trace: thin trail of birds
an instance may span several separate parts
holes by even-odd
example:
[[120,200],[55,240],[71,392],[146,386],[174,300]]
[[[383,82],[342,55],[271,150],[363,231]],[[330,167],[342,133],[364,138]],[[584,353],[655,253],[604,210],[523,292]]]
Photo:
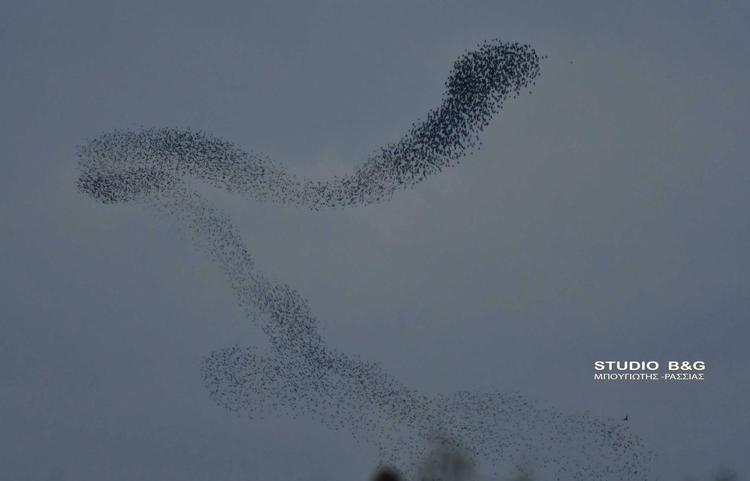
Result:
[[377,446],[382,463],[398,467],[407,478],[413,476],[430,440],[439,439],[498,470],[533,455],[539,464],[559,479],[646,479],[649,453],[625,426],[606,424],[586,415],[567,416],[516,394],[458,392],[452,395],[429,397],[411,389],[376,364],[328,347],[318,331],[318,321],[299,292],[258,272],[240,235],[224,212],[216,208],[185,181],[188,176],[259,202],[271,202],[313,209],[340,208],[388,201],[397,190],[411,187],[480,148],[479,135],[508,98],[517,96],[540,76],[539,57],[531,46],[493,40],[465,53],[453,65],[440,106],[414,124],[401,139],[374,152],[350,174],[321,183],[292,175],[263,155],[246,152],[233,143],[199,131],[159,128],[109,132],[78,146],[79,190],[104,203],[137,203],[168,220],[216,262],[248,318],[270,339],[270,348],[262,352],[257,348],[236,346],[211,352],[202,362],[202,375],[211,397],[223,408],[250,417],[269,415],[308,416]]

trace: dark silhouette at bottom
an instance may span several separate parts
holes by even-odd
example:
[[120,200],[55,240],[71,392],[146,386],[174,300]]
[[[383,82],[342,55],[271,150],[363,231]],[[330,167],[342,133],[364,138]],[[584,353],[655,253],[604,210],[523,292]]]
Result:
[[402,481],[402,479],[398,472],[392,468],[388,467],[381,467],[376,471],[375,475],[372,479],[372,481]]

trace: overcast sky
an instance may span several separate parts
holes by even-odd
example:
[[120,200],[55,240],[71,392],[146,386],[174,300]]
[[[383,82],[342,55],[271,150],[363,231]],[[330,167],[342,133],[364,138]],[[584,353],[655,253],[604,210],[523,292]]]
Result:
[[[750,9],[746,2],[683,2],[313,1],[3,1],[0,33],[0,478],[11,480],[366,480],[377,462],[376,449],[310,420],[245,420],[213,404],[199,374],[200,360],[213,349],[266,342],[239,310],[219,269],[168,226],[136,206],[99,204],[76,190],[76,145],[104,132],[138,126],[200,129],[267,156],[294,172],[322,180],[351,171],[376,149],[399,138],[440,101],[445,79],[459,54],[492,37],[532,45],[544,58],[534,92],[510,101],[484,132],[482,151],[384,204],[322,212],[252,202],[218,191],[205,191],[233,219],[261,271],[301,292],[322,324],[330,346],[378,363],[409,386],[428,394],[460,391],[520,391],[567,413],[588,411],[601,419],[629,417],[629,425],[659,457],[651,464],[655,479],[682,481],[687,474],[703,481],[723,467],[734,468],[744,480],[750,473],[750,326],[750,162]],[[594,382],[595,360],[704,360],[704,382]]]

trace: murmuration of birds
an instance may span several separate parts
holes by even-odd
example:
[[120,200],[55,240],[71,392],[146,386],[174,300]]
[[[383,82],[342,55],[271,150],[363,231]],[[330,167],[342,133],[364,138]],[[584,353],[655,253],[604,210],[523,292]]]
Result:
[[112,131],[78,146],[78,189],[103,203],[137,203],[167,220],[216,262],[249,320],[260,328],[270,342],[270,349],[236,346],[213,351],[203,359],[201,372],[210,395],[221,407],[250,418],[272,415],[311,417],[330,427],[349,431],[353,437],[376,445],[383,465],[396,466],[407,479],[416,476],[432,440],[439,439],[498,473],[530,458],[557,479],[646,480],[651,453],[624,425],[602,422],[589,415],[565,415],[518,394],[460,392],[451,395],[427,396],[409,388],[377,364],[329,347],[319,333],[318,322],[300,293],[258,272],[241,237],[226,214],[212,205],[185,181],[189,177],[260,202],[272,202],[317,210],[387,202],[397,190],[412,187],[480,148],[479,135],[508,100],[534,83],[540,73],[540,58],[531,46],[492,40],[466,52],[456,61],[447,79],[441,104],[416,123],[401,139],[376,151],[350,174],[323,183],[297,177],[262,155],[247,152],[229,141],[198,131],[163,128]]

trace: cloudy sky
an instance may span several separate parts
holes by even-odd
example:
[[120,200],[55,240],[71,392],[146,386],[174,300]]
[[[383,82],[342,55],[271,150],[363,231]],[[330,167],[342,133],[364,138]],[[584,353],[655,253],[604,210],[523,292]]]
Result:
[[[460,391],[518,391],[570,413],[587,411],[602,419],[629,417],[629,425],[659,457],[651,464],[655,480],[707,479],[722,467],[734,468],[744,480],[750,473],[750,349],[750,223],[746,214],[750,198],[750,94],[750,9],[745,2],[584,2],[135,1],[129,2],[4,1],[0,28],[0,478],[12,480],[365,480],[378,461],[375,449],[307,419],[246,420],[221,409],[208,396],[199,372],[201,359],[213,349],[264,342],[238,308],[219,269],[168,226],[135,205],[101,205],[76,190],[76,146],[101,133],[140,126],[201,129],[267,156],[293,172],[321,180],[349,172],[380,146],[398,140],[414,122],[439,104],[448,72],[459,54],[492,37],[532,45],[544,59],[534,92],[510,101],[484,132],[482,150],[455,167],[381,204],[324,213],[252,202],[218,191],[205,190],[240,230],[260,270],[302,292],[320,321],[329,345],[380,364],[412,388],[428,394]],[[704,382],[594,382],[595,360],[706,361]]]

